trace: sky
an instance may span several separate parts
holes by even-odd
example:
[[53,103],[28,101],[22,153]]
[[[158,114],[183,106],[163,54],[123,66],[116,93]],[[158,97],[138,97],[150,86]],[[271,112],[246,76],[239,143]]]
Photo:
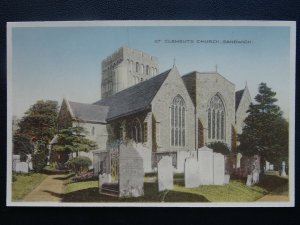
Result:
[[[284,112],[284,116],[288,118],[289,110],[290,64],[290,32],[289,27],[222,27],[196,26],[198,27],[178,26],[152,27],[116,27],[102,26],[85,27],[12,27],[12,113],[20,118],[26,110],[38,100],[55,100],[61,103],[64,97],[72,101],[87,103],[92,103],[100,99],[101,61],[121,47],[125,46],[136,49],[157,57],[159,61],[159,70],[162,72],[172,67],[175,59],[175,64],[180,74],[183,75],[192,71],[206,72],[217,70],[223,76],[235,84],[236,91],[244,88],[246,82],[253,100],[257,92],[259,82],[266,82],[277,94],[278,104]],[[223,43],[229,41],[240,40],[244,43]],[[218,43],[198,43],[202,41],[210,40]],[[172,40],[180,40],[185,43],[172,43]]]

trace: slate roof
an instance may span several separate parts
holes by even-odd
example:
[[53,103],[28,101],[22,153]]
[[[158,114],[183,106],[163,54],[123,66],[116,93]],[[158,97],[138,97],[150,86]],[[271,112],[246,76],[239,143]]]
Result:
[[80,103],[69,101],[68,102],[72,112],[72,116],[86,122],[95,122],[106,123],[106,120],[109,109],[109,107],[105,106],[89,104]]
[[240,90],[235,92],[235,110],[237,110],[239,105],[244,92],[244,89]]
[[130,87],[119,92],[111,96],[105,98],[94,103],[96,105],[105,106],[109,106],[109,111],[107,116],[107,120],[115,119],[119,117],[128,115],[145,110],[149,107],[153,99],[163,83],[171,70],[171,69],[153,77],[150,79]]

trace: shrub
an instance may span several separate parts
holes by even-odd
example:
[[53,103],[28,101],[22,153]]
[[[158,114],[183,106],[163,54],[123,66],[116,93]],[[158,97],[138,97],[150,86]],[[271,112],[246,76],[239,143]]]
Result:
[[32,159],[33,169],[35,172],[39,172],[43,170],[42,169],[46,166],[47,162],[47,157],[45,153],[43,152],[37,152],[37,153],[33,155]]
[[225,143],[218,141],[216,142],[212,142],[207,145],[209,148],[213,149],[214,152],[223,154],[224,155],[228,155],[230,154],[230,150],[226,143]]
[[47,156],[46,149],[44,144],[38,144],[36,153],[33,154],[32,159],[33,169],[35,172],[39,172],[43,170],[43,169],[47,164]]
[[87,171],[90,165],[91,167],[92,163],[92,162],[88,157],[80,156],[69,160],[66,164],[68,167],[70,169],[77,174],[81,173],[83,171]]

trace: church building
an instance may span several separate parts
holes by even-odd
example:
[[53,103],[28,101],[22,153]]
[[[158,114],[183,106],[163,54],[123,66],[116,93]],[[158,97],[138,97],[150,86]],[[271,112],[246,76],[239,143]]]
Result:
[[97,142],[100,153],[101,152],[109,151],[117,140],[132,140],[143,158],[145,172],[153,171],[159,158],[166,154],[173,157],[173,164],[177,172],[183,172],[185,159],[194,151],[212,142],[220,141],[226,143],[232,151],[236,151],[236,139],[237,133],[241,133],[243,121],[247,115],[247,110],[251,101],[247,85],[243,90],[235,91],[235,84],[228,80],[217,72],[199,72],[195,71],[181,76],[175,65],[169,70],[159,73],[159,65],[157,58],[133,49],[123,47],[102,62],[101,100],[91,104],[79,103],[63,99],[58,119],[59,128],[81,125],[90,133],[86,137]]

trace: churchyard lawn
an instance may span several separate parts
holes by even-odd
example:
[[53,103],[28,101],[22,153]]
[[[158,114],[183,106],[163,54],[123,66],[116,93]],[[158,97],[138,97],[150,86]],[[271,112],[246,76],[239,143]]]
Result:
[[211,185],[194,188],[185,188],[184,183],[183,176],[180,174],[174,176],[174,190],[159,192],[157,183],[152,181],[156,179],[149,176],[145,178],[144,187],[145,195],[137,198],[120,198],[99,194],[98,181],[96,180],[72,183],[71,178],[66,181],[65,192],[62,199],[63,202],[251,202],[255,201],[276,189],[277,191],[279,187],[288,187],[288,179],[272,175],[268,175],[263,178],[259,184],[252,187],[247,187],[245,184],[245,180],[231,180],[228,185],[221,186]]
[[26,174],[13,174],[12,191],[12,200],[15,201],[21,200],[43,181],[47,176],[46,174],[36,173],[30,173]]

